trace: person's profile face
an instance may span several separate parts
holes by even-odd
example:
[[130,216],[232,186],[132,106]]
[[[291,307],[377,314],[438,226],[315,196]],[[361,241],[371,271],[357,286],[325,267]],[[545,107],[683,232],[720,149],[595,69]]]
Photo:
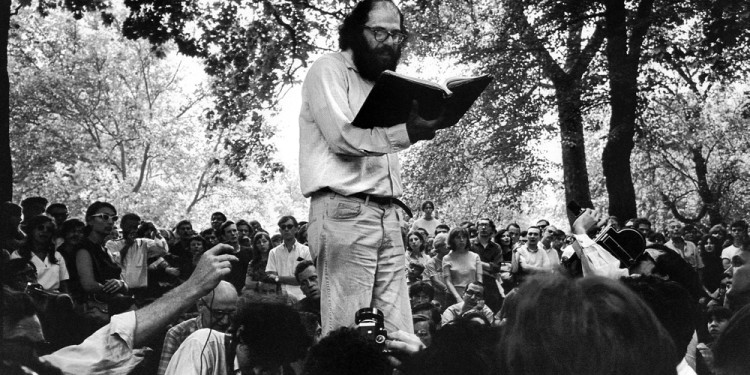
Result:
[[713,316],[708,320],[707,326],[709,333],[713,338],[714,340],[718,338],[721,333],[726,327],[728,323],[728,319]]
[[409,246],[412,251],[417,251],[421,248],[422,243],[421,239],[416,235],[412,234],[408,239]]
[[115,229],[116,218],[117,218],[115,211],[108,207],[102,207],[93,215],[89,218],[88,222],[91,227],[92,232],[95,232],[105,236],[113,234],[113,229]]

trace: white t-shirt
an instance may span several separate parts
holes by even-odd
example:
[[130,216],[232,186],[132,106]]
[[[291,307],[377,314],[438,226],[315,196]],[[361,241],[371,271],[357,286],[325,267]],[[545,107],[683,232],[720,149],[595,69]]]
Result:
[[437,226],[441,224],[440,220],[433,217],[431,220],[427,220],[424,218],[420,218],[415,221],[410,229],[413,231],[417,230],[418,228],[422,228],[427,231],[429,236],[435,236],[435,231]]
[[[295,241],[292,251],[288,251],[283,243],[270,251],[265,272],[274,272],[279,276],[289,276],[293,277],[296,266],[300,263],[299,258],[306,260],[312,260],[308,247]],[[303,299],[304,295],[299,287],[295,285],[281,284],[284,291],[291,296],[299,300]]]
[[[51,263],[49,254],[43,261],[32,252],[30,259],[32,263],[36,267],[38,283],[47,291],[59,291],[60,281],[68,280],[69,276],[65,261],[59,252],[55,251],[54,255],[58,262],[57,264]],[[17,250],[11,254],[11,259],[16,259],[21,257]]]

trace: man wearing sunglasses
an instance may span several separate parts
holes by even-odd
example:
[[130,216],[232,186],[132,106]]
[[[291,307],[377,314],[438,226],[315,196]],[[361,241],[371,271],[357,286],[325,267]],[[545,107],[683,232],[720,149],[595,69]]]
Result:
[[299,282],[294,275],[295,269],[300,262],[304,260],[311,260],[310,253],[308,247],[300,243],[296,239],[296,235],[299,228],[297,220],[293,216],[289,215],[283,217],[278,221],[279,231],[284,242],[270,251],[266,268],[267,275],[273,278],[277,283],[281,284],[282,290],[292,297],[299,301],[303,299],[304,295],[299,287]]
[[420,117],[417,103],[413,104],[408,122],[391,127],[357,128],[351,124],[380,74],[386,70],[396,70],[407,35],[403,15],[393,2],[386,0],[364,0],[356,5],[339,30],[339,45],[341,51],[324,55],[312,65],[303,84],[300,120],[300,182],[303,195],[311,198],[308,234],[308,243],[317,262],[322,291],[321,300],[323,333],[327,333],[339,327],[353,324],[356,311],[363,307],[377,307],[385,312],[385,324],[388,331],[403,330],[412,333],[413,328],[405,277],[404,246],[400,231],[402,215],[397,209],[406,207],[399,199],[403,191],[397,152],[406,149],[418,141],[432,139],[436,131],[456,124],[455,116],[444,113],[431,121]]

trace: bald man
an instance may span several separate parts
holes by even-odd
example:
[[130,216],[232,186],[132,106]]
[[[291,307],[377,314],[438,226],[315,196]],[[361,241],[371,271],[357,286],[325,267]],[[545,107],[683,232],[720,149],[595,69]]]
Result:
[[194,332],[202,328],[210,328],[224,333],[229,327],[231,323],[231,318],[235,311],[238,299],[238,294],[234,286],[230,283],[226,281],[221,281],[215,289],[210,293],[198,300],[197,305],[199,315],[193,319],[187,320],[171,328],[166,334],[161,355],[157,375],[164,375],[171,358],[184,340]]

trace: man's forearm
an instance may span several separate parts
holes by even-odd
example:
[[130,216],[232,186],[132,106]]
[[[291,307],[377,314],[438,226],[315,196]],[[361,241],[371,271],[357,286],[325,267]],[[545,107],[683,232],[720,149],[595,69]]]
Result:
[[137,348],[144,344],[149,337],[165,327],[177,317],[195,303],[197,299],[201,297],[201,292],[195,287],[188,283],[183,283],[152,303],[140,309],[136,310],[136,328],[134,336],[134,346]]

